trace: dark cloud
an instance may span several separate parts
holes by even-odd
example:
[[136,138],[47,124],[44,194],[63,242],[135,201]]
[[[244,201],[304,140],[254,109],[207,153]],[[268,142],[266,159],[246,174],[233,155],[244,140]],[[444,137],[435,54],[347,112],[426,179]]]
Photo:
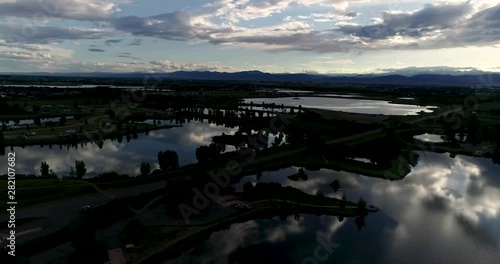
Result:
[[18,51],[14,52],[8,51],[3,51],[5,52],[0,52],[0,59],[19,60],[31,60],[29,61],[38,60],[49,60],[52,58],[46,53],[34,52]]
[[[428,4],[419,10],[411,12],[383,12],[375,25],[361,25],[340,23],[330,30],[315,31],[311,25],[296,22],[275,27],[247,28],[240,26],[216,24],[213,18],[195,16],[188,12],[182,11],[144,17],[128,16],[114,18],[110,16],[115,6],[110,0],[102,1],[90,0],[83,3],[78,3],[73,6],[60,4],[61,18],[76,20],[90,20],[104,27],[86,28],[49,26],[41,27],[31,26],[26,29],[24,25],[0,24],[0,38],[9,43],[35,44],[47,44],[58,43],[68,40],[116,38],[117,31],[138,37],[126,45],[139,47],[142,43],[141,36],[170,40],[182,41],[199,40],[216,45],[238,45],[251,48],[256,48],[272,52],[293,51],[301,51],[325,53],[330,52],[349,52],[353,50],[407,49],[434,49],[472,45],[480,46],[496,44],[500,41],[500,5],[474,13],[473,4],[469,1],[456,4]],[[38,0],[25,0],[0,4],[0,15],[27,16],[37,9]],[[111,39],[103,41],[106,46],[122,42],[122,39]],[[345,17],[355,17],[359,15],[356,11],[344,13]],[[395,36],[405,36],[404,41],[391,41]],[[268,1],[271,6],[281,1]]]
[[117,18],[110,23],[118,30],[130,33],[136,36],[147,36],[170,40],[175,40],[182,41],[196,39],[201,39],[205,40],[210,39],[212,34],[221,33],[229,33],[233,32],[230,28],[222,26],[212,26],[201,24],[194,25],[192,21],[192,17],[188,12],[181,11],[177,12],[162,14],[156,16],[144,17],[130,16]]
[[484,189],[479,177],[475,176],[474,177],[470,177],[470,181],[468,185],[466,190],[467,194],[471,196],[476,197],[483,195],[485,190]]
[[99,39],[108,35],[111,32],[104,31],[100,31],[89,29],[81,29],[73,27],[67,28],[53,26],[37,27],[34,26],[30,27],[26,27],[21,24],[0,24],[0,38],[5,40],[8,43],[29,43],[44,44],[59,43],[68,40],[91,39]]
[[19,0],[14,2],[8,1],[7,3],[3,2],[0,2],[0,16],[23,17],[39,21],[44,21],[56,18],[76,20],[96,21],[108,19],[110,15],[116,11],[116,5],[109,0],[95,0],[79,1],[63,0],[51,1],[29,0]]
[[359,16],[358,15],[358,13],[352,11],[347,13],[343,16],[354,18],[353,17]]
[[[129,59],[142,61],[142,59],[135,57],[132,56],[132,53],[119,53],[121,54],[117,55],[117,57],[122,58],[127,58]],[[130,63],[132,62],[127,62]]]
[[103,49],[95,48],[91,48],[89,49],[88,50],[88,51],[93,52],[107,52]]
[[492,248],[497,248],[499,242],[497,237],[493,234],[487,230],[483,228],[483,225],[481,224],[482,218],[479,218],[479,223],[475,223],[469,218],[462,214],[457,214],[455,218],[456,221],[465,233],[470,237],[472,237],[482,242],[482,244],[489,246]]
[[493,43],[500,41],[500,5],[481,11],[475,14],[465,23],[464,23],[463,27],[452,34],[450,34],[449,38],[456,43],[473,44],[477,45],[481,45]]
[[450,201],[445,197],[441,196],[437,194],[430,194],[427,198],[422,200],[423,204],[425,207],[434,211],[439,211],[444,213],[448,211],[450,208]]
[[152,36],[165,39],[174,40],[186,40],[196,38],[197,36],[195,28],[190,23],[190,16],[184,12],[175,12],[155,16],[140,18],[142,17],[133,16],[121,17],[112,21],[112,23],[116,29],[127,32],[137,36]]
[[411,13],[398,13],[386,12],[382,13],[382,22],[378,24],[362,26],[356,25],[340,25],[337,30],[345,34],[352,35],[366,39],[373,39],[377,40],[384,39],[398,35],[410,36],[415,38],[433,34],[437,30],[442,30],[457,26],[463,20],[465,16],[471,13],[473,9],[469,3],[461,3],[463,4],[431,5],[427,5],[421,10]]
[[107,40],[103,42],[108,46],[111,46],[111,44],[116,44],[122,42],[122,39],[110,39],[112,40]]

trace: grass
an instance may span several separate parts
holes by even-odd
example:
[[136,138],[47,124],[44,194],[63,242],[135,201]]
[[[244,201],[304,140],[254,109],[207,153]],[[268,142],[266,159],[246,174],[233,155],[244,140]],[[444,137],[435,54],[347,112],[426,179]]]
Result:
[[[16,226],[20,226],[29,224],[37,221],[44,218],[38,217],[28,217],[26,218],[17,218],[16,221]],[[8,223],[7,221],[3,222],[0,222],[0,226],[5,227],[9,224]]]
[[90,232],[96,232],[112,225],[117,222],[128,219],[134,216],[133,212],[127,207],[134,206],[145,205],[152,199],[162,194],[162,190],[152,192],[131,197],[114,200],[109,203],[90,210],[85,214],[72,221],[69,225],[51,234],[28,241],[18,246],[18,250],[23,257],[30,257],[55,247],[61,244],[67,243],[73,239],[73,235],[75,231],[84,228]]
[[[97,191],[91,186],[87,184],[76,184],[73,182],[64,183],[66,182],[57,183],[57,181],[33,180],[16,180],[16,193],[15,197],[18,204],[16,208],[28,208],[38,204],[50,202],[76,196],[94,193]],[[3,210],[7,208],[6,203],[8,200],[7,194],[0,197],[0,210]],[[2,187],[6,186],[6,181],[2,183]],[[2,192],[6,193],[6,189],[2,188]]]

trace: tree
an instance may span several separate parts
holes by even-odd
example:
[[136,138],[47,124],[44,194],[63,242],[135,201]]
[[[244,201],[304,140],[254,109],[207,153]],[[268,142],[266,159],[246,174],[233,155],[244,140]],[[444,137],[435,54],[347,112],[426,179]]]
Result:
[[341,204],[340,202],[340,207],[341,209],[345,209],[346,201],[346,196],[347,195],[343,194]]
[[203,163],[208,161],[214,158],[220,154],[223,150],[225,148],[221,145],[214,143],[209,144],[211,145],[205,146],[201,146],[196,149],[196,157],[199,163]]
[[85,163],[82,161],[75,160],[76,175],[78,179],[82,179],[85,174],[87,171]]
[[73,166],[71,166],[69,176],[72,178],[74,178],[76,174],[75,175],[75,170]]
[[196,159],[197,159],[199,163],[203,163],[209,160],[210,159],[210,155],[208,146],[201,146],[196,149]]
[[355,223],[357,227],[358,231],[359,231],[366,225],[365,221],[365,217],[363,216],[359,216],[355,219]]
[[46,162],[42,162],[41,165],[40,172],[42,177],[48,177],[49,175],[49,166]]
[[51,169],[49,171],[49,176],[52,178],[57,178],[57,174]]
[[367,204],[365,200],[361,197],[360,196],[360,200],[359,198],[357,205],[359,210],[360,209],[364,209],[366,208],[366,204]]
[[158,160],[160,168],[163,172],[165,172],[169,170],[174,169],[179,167],[179,161],[177,153],[174,151],[169,150],[162,152],[158,152]]
[[151,165],[147,162],[142,162],[140,168],[141,176],[146,176],[150,174],[151,172]]
[[320,190],[318,190],[316,194],[316,196],[321,197],[326,197],[324,193]]
[[339,181],[336,179],[330,184],[330,187],[332,187],[335,193],[336,192],[337,192],[340,187]]

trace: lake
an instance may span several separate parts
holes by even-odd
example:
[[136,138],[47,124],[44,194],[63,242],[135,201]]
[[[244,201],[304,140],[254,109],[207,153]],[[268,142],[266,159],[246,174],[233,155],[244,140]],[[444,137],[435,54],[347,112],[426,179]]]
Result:
[[252,102],[258,106],[263,103],[269,104],[274,103],[278,105],[297,107],[300,105],[305,108],[312,108],[330,110],[341,111],[353,113],[368,114],[399,115],[416,115],[421,111],[429,113],[433,111],[434,106],[421,106],[406,104],[394,104],[387,101],[358,99],[322,97],[297,97],[300,99],[293,99],[293,97],[282,97],[280,98],[255,98],[245,99],[244,102],[248,103]]
[[[54,172],[60,176],[67,175],[76,160],[83,160],[87,167],[87,176],[95,176],[103,172],[115,171],[123,174],[138,175],[141,162],[145,161],[151,163],[153,168],[157,168],[157,155],[158,151],[174,150],[178,153],[180,166],[197,162],[195,154],[196,148],[202,145],[207,145],[211,143],[212,137],[223,133],[228,134],[233,134],[238,130],[204,122],[192,121],[180,127],[151,131],[147,137],[144,133],[138,135],[138,139],[131,139],[129,143],[124,136],[122,143],[106,139],[101,150],[96,144],[88,144],[82,147],[79,144],[78,149],[64,146],[60,149],[59,145],[52,145],[51,149],[47,146],[14,147],[13,149],[16,153],[16,173],[21,174],[32,174],[39,175],[41,162],[46,161]],[[7,171],[6,162],[0,164],[0,170]],[[170,124],[166,120],[161,124]],[[11,151],[9,146],[5,152]]]
[[[197,245],[193,251],[186,252],[179,258],[164,263],[411,263],[497,263],[500,258],[500,179],[500,166],[493,164],[490,159],[459,156],[451,158],[446,154],[420,152],[419,163],[405,179],[395,182],[332,170],[307,171],[308,181],[295,182],[286,177],[297,172],[298,168],[293,167],[271,172],[264,172],[260,182],[278,182],[285,186],[292,186],[314,195],[319,189],[329,196],[340,198],[344,193],[348,200],[355,201],[362,197],[369,203],[381,208],[379,212],[370,214],[365,218],[365,226],[359,230],[354,218],[346,218],[341,222],[334,216],[301,215],[298,221],[290,216],[284,222],[278,218],[254,220],[231,225],[229,229],[213,233],[208,240]],[[313,262],[315,248],[319,246],[319,239],[339,245],[322,261]],[[252,175],[243,178],[235,187],[240,190],[245,182],[257,182],[256,176]],[[340,190],[336,193],[328,185],[335,179],[340,180]],[[323,250],[321,256],[327,253]]]

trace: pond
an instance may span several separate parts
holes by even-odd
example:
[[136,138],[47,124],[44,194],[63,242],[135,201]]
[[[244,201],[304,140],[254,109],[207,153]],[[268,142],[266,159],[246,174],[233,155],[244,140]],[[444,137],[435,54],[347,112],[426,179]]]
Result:
[[264,103],[268,104],[275,103],[276,105],[280,105],[296,107],[301,106],[305,108],[312,108],[348,112],[352,113],[369,114],[396,115],[416,115],[421,111],[429,113],[429,112],[433,112],[434,106],[421,106],[406,104],[394,104],[387,101],[377,100],[352,99],[348,98],[318,97],[299,97],[295,99],[292,97],[283,97],[281,98],[255,98],[245,99],[244,102],[248,103],[252,102],[257,105]]
[[[380,212],[369,214],[360,230],[354,218],[347,218],[342,221],[333,216],[302,215],[297,219],[291,216],[283,221],[278,218],[253,220],[231,225],[229,229],[215,232],[206,240],[177,259],[165,263],[411,263],[497,263],[500,258],[500,176],[500,166],[493,163],[490,159],[459,156],[451,158],[446,154],[420,152],[419,163],[405,179],[395,182],[332,170],[306,171],[309,180],[296,182],[288,179],[289,175],[297,173],[298,168],[293,167],[271,172],[263,172],[260,182],[278,182],[285,186],[292,186],[314,195],[319,189],[329,196],[340,198],[344,193],[348,200],[355,201],[362,197],[369,203],[380,208]],[[320,251],[323,261],[313,262],[315,249],[322,244],[320,240],[333,242],[336,246],[330,254],[324,250]],[[240,190],[245,182],[258,182],[254,174],[243,178],[235,187]],[[340,187],[336,194],[328,185],[335,179],[339,179]]]
[[441,143],[445,142],[442,137],[443,137],[442,135],[434,134],[429,134],[427,133],[425,134],[413,136],[415,137],[413,138],[424,142],[437,143]]
[[[143,133],[138,135],[138,139],[131,139],[129,143],[124,136],[122,143],[106,139],[101,150],[96,144],[89,144],[76,148],[63,146],[61,150],[59,145],[52,145],[52,147],[29,146],[24,148],[14,147],[17,159],[16,170],[17,174],[32,174],[39,175],[41,162],[46,161],[54,172],[60,176],[67,175],[76,160],[83,160],[86,164],[88,176],[94,176],[100,173],[112,171],[130,175],[138,175],[141,162],[145,161],[151,163],[153,168],[157,168],[157,155],[158,151],[173,150],[178,152],[180,166],[197,162],[195,152],[199,146],[210,144],[213,136],[223,134],[234,134],[238,128],[229,128],[205,122],[192,121],[180,127],[151,131],[148,136]],[[0,164],[0,170],[7,171],[6,163]],[[6,148],[7,153],[11,148]],[[167,124],[166,120],[161,124]]]

